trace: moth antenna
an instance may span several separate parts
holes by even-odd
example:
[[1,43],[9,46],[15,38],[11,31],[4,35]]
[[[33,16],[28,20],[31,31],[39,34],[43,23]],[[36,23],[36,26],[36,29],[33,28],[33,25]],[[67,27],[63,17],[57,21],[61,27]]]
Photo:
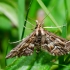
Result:
[[36,21],[28,16],[28,18],[35,22]]
[[33,26],[34,27],[36,26],[29,22],[30,21],[25,20],[27,22]]
[[50,11],[50,12],[49,12],[48,13],[41,22],[43,22],[45,18],[49,15],[50,15],[50,14],[51,11],[52,13],[52,9],[53,10],[55,6],[53,6],[53,7]]
[[27,29],[34,30],[31,28],[29,28],[25,26],[22,27],[25,27]]
[[64,26],[67,26],[65,25],[62,26],[52,27],[53,26],[49,27],[42,27],[45,28],[60,28]]

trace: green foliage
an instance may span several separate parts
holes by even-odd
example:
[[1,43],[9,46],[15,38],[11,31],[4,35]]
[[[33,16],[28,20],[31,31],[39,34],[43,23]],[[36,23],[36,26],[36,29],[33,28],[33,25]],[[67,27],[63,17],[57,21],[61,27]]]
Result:
[[[30,7],[29,14],[28,14],[28,18],[30,17],[31,19],[26,20],[28,21],[34,25],[36,25],[35,21],[32,21],[36,19],[36,14],[37,10],[41,8],[45,11],[46,15],[48,15],[44,20],[44,26],[47,27],[45,26],[51,27],[49,26],[55,27],[53,26],[57,27],[57,29],[53,28],[54,29],[47,29],[47,30],[57,34],[58,35],[62,37],[70,40],[70,23],[69,25],[70,21],[70,8],[69,10],[70,4],[69,5],[70,1],[70,0],[33,0],[34,1],[27,0],[13,0],[11,1],[7,0],[3,0],[1,1],[0,2],[0,37],[1,39],[0,44],[1,42],[0,47],[0,70],[4,69],[7,70],[69,70],[70,68],[70,54],[58,57],[56,55],[55,57],[48,54],[47,52],[41,51],[37,54],[38,53],[34,52],[33,55],[25,57],[26,56],[19,57],[21,58],[13,57],[15,58],[6,59],[6,64],[5,61],[6,52],[7,50],[9,51],[17,45],[13,44],[9,44],[9,40],[13,42],[14,41],[18,41],[16,40],[21,39],[23,29],[24,21],[27,19],[24,19],[27,15],[26,16],[27,10]],[[34,31],[25,28],[24,34],[24,38],[25,37],[31,33],[32,32]],[[34,27],[27,22],[26,25],[27,28],[31,28],[34,29]],[[58,28],[58,26],[63,26],[62,28]],[[31,3],[31,8],[30,5],[29,4]],[[32,1],[32,3],[30,2]]]
[[[39,54],[36,54],[34,51],[33,55],[25,57],[16,58],[16,60],[10,65],[6,67],[6,70],[15,70],[13,69],[20,70],[31,70],[29,69],[34,70],[47,70],[45,69],[49,70],[52,64],[53,63],[49,63],[51,59],[52,61],[53,57],[52,57],[48,54],[46,53],[41,51]],[[49,56],[49,57],[48,58],[48,56]]]

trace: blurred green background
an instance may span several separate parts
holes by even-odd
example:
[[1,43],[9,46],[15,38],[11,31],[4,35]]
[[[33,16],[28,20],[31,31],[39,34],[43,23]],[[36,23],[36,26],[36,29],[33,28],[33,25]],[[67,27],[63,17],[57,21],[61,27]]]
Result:
[[[64,27],[59,28],[47,29],[47,30],[52,32],[66,39],[70,40],[70,0],[0,0],[0,70],[4,69],[7,70],[69,70],[70,68],[70,54],[58,57],[56,56],[54,57],[45,52],[42,51],[38,54],[37,55],[34,51],[33,55],[25,57],[25,56],[19,58],[13,57],[15,58],[5,59],[6,54],[13,48],[17,45],[17,43],[15,44],[11,44],[8,42],[15,42],[21,40],[23,34],[23,37],[25,37],[30,34],[30,33],[34,31],[26,28],[33,28],[33,29],[36,27],[31,27],[33,26],[29,24],[29,22],[33,24],[34,25],[36,25],[35,21],[36,19],[36,13],[38,9],[43,9],[46,14],[47,17],[44,20],[44,27],[51,27],[49,26],[55,27],[62,26]],[[24,24],[26,20],[26,15],[27,16],[27,20],[27,21],[25,31],[23,33]],[[27,11],[28,13],[28,17],[27,15]],[[65,26],[63,26],[64,24]]]

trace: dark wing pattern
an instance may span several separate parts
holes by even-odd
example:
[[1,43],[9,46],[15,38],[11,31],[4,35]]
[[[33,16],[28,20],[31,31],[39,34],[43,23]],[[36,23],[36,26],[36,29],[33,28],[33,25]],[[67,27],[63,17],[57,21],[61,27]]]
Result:
[[50,32],[46,31],[45,32],[46,34],[44,44],[43,42],[42,47],[45,51],[46,50],[53,55],[63,55],[69,53],[70,49],[70,41],[64,39],[59,37],[60,36],[57,36]]
[[22,41],[22,42],[18,44],[15,48],[10,51],[10,52],[6,57],[6,58],[10,58],[16,56],[21,57],[19,56],[26,55],[24,56],[31,55],[33,52],[35,47],[37,53],[40,49],[45,49],[43,50],[47,51],[53,55],[63,55],[69,53],[70,49],[70,41],[64,39],[59,37],[60,36],[57,36],[50,32],[43,30],[43,34],[44,33],[43,35],[39,30],[38,35],[36,35],[36,29],[31,35],[27,37],[23,40]]
[[10,58],[16,56],[21,57],[19,56],[26,55],[24,56],[31,55],[33,53],[34,49],[34,44],[35,36],[35,32],[33,32],[30,36],[26,37],[23,41],[22,39],[22,42],[18,44],[15,48],[13,48],[10,52],[6,57],[6,58]]

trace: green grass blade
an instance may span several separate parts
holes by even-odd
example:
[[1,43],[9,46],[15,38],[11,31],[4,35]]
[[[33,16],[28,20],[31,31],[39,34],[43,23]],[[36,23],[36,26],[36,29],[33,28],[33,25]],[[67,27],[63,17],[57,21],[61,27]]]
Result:
[[25,0],[18,0],[18,17],[19,29],[19,41],[21,39],[23,27],[24,21],[24,16],[25,4]]
[[[16,26],[18,26],[18,20],[17,22],[18,18],[17,20],[17,14],[15,9],[11,6],[9,4],[3,3],[0,2],[0,13],[2,13],[9,19],[10,19],[11,22]],[[14,17],[14,18],[13,19],[13,17]]]
[[67,22],[65,26],[65,23],[62,28],[62,37],[65,38],[66,38],[67,34]]

